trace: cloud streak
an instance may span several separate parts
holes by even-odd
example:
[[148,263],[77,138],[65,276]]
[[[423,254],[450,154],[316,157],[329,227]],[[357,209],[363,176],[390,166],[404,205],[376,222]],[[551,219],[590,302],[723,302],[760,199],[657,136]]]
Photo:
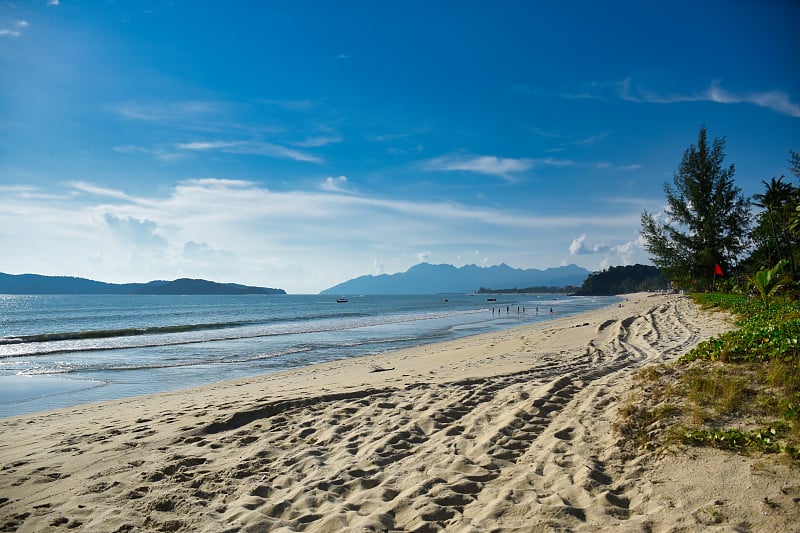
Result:
[[618,93],[623,100],[634,102],[669,104],[675,103],[708,101],[723,104],[734,104],[747,103],[768,109],[787,116],[800,117],[800,104],[793,102],[788,94],[779,90],[743,93],[735,93],[723,88],[718,80],[713,81],[708,88],[701,92],[690,94],[660,94],[641,88],[632,89],[630,77],[619,84]]
[[150,122],[181,122],[192,121],[202,118],[207,118],[211,115],[218,115],[227,109],[227,105],[221,102],[211,101],[192,100],[190,101],[156,102],[145,103],[139,102],[128,102],[115,105],[110,108],[120,116],[127,119]]
[[179,143],[174,146],[179,150],[190,152],[207,152],[218,151],[226,153],[245,155],[257,155],[283,159],[290,159],[298,161],[317,163],[322,163],[324,159],[302,151],[296,150],[276,144],[259,141],[216,141],[200,141],[184,143]]
[[546,158],[508,158],[485,155],[473,155],[449,154],[421,162],[418,167],[426,171],[449,172],[456,171],[469,172],[499,177],[514,183],[517,179],[517,175],[522,174],[540,165],[556,167],[566,167],[575,165],[574,161],[564,159]]
[[435,171],[465,171],[501,177],[507,179],[513,179],[512,175],[527,171],[534,166],[534,161],[530,159],[519,159],[480,155],[446,155],[422,162],[421,166],[424,170]]
[[0,38],[4,37],[17,38],[21,36],[23,31],[31,25],[26,20],[17,20],[14,24],[12,28],[0,28]]

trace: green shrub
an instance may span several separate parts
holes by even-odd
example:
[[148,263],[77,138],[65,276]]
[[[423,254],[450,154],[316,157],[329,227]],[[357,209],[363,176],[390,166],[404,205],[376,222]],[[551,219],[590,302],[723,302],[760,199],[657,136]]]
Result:
[[[617,428],[640,447],[647,448],[676,438],[686,443],[709,445],[729,449],[787,453],[792,459],[800,459],[800,302],[772,303],[768,309],[758,300],[739,294],[706,293],[692,296],[702,307],[733,313],[737,317],[735,329],[702,342],[672,365],[660,365],[644,369],[637,374],[635,382],[642,392],[640,399],[619,412],[622,420]],[[757,423],[762,429],[749,430]],[[739,424],[745,429],[728,427]]]

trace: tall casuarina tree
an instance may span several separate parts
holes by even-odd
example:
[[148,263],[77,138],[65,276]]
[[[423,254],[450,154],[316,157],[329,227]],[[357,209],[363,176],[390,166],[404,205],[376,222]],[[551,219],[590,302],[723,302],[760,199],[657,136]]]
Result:
[[750,219],[749,203],[734,182],[734,166],[723,167],[725,139],[715,139],[709,146],[706,128],[701,126],[697,143],[687,149],[674,176],[672,185],[665,183],[667,206],[663,214],[658,215],[644,211],[641,217],[642,225],[641,234],[653,261],[675,282],[701,290],[708,290],[713,287],[715,267],[718,263],[726,273],[731,271],[746,248]]

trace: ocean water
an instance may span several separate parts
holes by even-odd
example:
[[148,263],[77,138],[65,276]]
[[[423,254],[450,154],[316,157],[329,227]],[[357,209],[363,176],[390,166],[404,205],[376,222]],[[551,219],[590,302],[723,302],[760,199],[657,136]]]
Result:
[[174,296],[64,295],[0,295],[0,418],[84,403],[166,391],[261,374],[355,356],[368,355],[551,319],[550,307],[556,316],[564,316],[616,303],[615,297],[571,297],[559,295],[498,295],[493,303],[484,295],[453,294],[409,296],[351,296],[346,303],[337,303],[335,296],[318,295]]

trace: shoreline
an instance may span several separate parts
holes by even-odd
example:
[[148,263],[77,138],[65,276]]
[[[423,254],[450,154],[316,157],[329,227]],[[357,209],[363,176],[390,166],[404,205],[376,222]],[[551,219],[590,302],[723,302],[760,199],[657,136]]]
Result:
[[[709,525],[723,529],[744,520],[785,530],[777,512],[766,518],[752,496],[727,488],[732,475],[746,476],[751,488],[773,481],[735,456],[712,450],[696,449],[687,457],[626,456],[610,427],[628,389],[632,373],[643,365],[674,360],[699,342],[730,327],[721,316],[700,311],[684,296],[633,294],[620,304],[553,320],[377,355],[360,357],[188,389],[0,419],[0,526],[21,531],[102,530],[189,531],[248,530],[357,531],[461,529],[526,531],[558,528],[589,531],[604,527],[640,528],[701,527],[700,510],[710,506],[726,518]],[[728,498],[721,504],[686,499],[702,489]],[[720,470],[724,487],[710,474]]]
[[[211,344],[194,344],[199,339],[148,339],[140,349],[138,336],[123,336],[111,343],[114,350],[81,352],[81,346],[41,346],[37,343],[15,345],[31,350],[37,356],[5,355],[6,370],[0,374],[0,419],[78,405],[160,393],[264,375],[328,361],[398,350],[551,320],[553,316],[538,316],[531,307],[528,312],[493,314],[494,309],[475,307],[473,299],[465,297],[443,304],[437,296],[400,299],[397,311],[392,303],[395,299],[374,298],[355,304],[341,317],[325,308],[325,303],[296,300],[284,314],[293,318],[287,322],[271,307],[260,310],[238,309],[246,323],[259,317],[263,322],[256,331],[250,329],[215,332],[207,340]],[[618,297],[555,299],[549,303],[566,316],[622,300]],[[203,312],[195,312],[198,323],[214,323],[215,319]],[[66,349],[65,356],[48,355],[48,350]],[[158,309],[142,320],[149,325]],[[158,345],[164,341],[163,359]],[[228,309],[225,320],[234,321]]]

